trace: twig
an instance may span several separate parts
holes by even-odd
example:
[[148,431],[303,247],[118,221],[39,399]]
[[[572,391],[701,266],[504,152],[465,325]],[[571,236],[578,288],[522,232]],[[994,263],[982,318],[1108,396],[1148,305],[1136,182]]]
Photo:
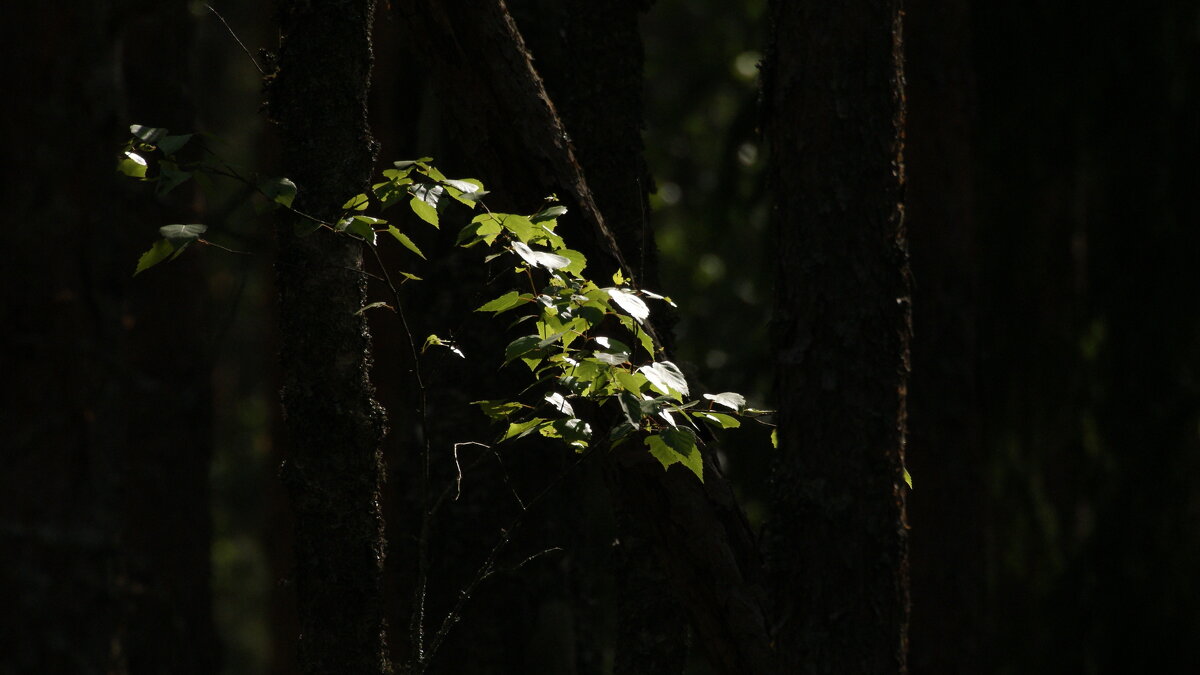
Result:
[[233,30],[221,14],[209,4],[205,3],[205,7],[219,19],[229,33],[242,49],[261,75],[266,75],[265,71],[261,67],[248,49]]

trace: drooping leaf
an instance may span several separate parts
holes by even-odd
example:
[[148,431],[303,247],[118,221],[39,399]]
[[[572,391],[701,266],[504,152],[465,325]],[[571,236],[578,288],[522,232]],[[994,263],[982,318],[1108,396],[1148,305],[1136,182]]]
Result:
[[531,265],[536,266],[540,266],[552,270],[560,269],[566,267],[571,264],[571,260],[563,256],[543,251],[535,251],[525,244],[519,241],[513,241],[512,246],[513,250],[524,260]]
[[376,243],[376,233],[372,225],[367,218],[353,217],[348,222],[345,229],[349,233],[361,238],[366,241],[369,245],[374,246]]
[[649,308],[642,299],[632,292],[619,288],[607,288],[606,291],[610,297],[617,305],[640,323],[644,322],[649,316],[650,312]]
[[179,248],[188,244],[197,239],[207,231],[207,226],[202,224],[171,224],[159,227],[159,232],[162,237],[171,243],[174,247]]
[[648,447],[651,453],[665,469],[676,463],[681,463],[690,470],[703,482],[703,463],[702,456],[693,434],[687,427],[666,429],[660,433],[647,436],[644,442]]
[[639,326],[632,317],[618,313],[618,319],[623,326],[638,338],[640,344],[647,353],[653,356],[655,352],[655,344],[653,339],[648,332]]
[[737,412],[746,406],[746,400],[742,395],[734,392],[726,392],[717,394],[703,394],[704,398]]
[[160,239],[153,244],[151,248],[140,257],[135,270],[134,276],[167,259],[176,252],[176,248],[167,239]]
[[406,235],[393,225],[389,225],[386,232],[396,239],[403,246],[416,254],[424,260],[425,256],[420,250],[414,242]]
[[578,418],[553,420],[550,424],[539,427],[539,433],[545,437],[561,439],[580,451],[585,450],[588,446],[592,433],[590,425]]
[[661,361],[639,368],[638,371],[645,376],[652,386],[663,394],[674,396],[680,400],[689,394],[689,388],[685,377],[675,364],[668,361]]

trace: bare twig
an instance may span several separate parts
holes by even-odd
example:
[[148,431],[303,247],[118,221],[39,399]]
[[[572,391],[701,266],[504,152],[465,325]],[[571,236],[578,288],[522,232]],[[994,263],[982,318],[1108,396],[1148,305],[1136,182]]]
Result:
[[221,14],[214,8],[206,2],[205,7],[219,19],[229,33],[242,49],[253,64],[260,74],[265,75],[266,73],[256,60],[248,49]]

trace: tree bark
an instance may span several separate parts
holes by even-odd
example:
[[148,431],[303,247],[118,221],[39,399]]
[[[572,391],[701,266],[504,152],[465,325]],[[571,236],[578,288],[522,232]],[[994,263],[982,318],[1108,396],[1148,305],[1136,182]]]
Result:
[[[277,282],[280,294],[282,394],[288,455],[283,474],[296,516],[294,585],[298,596],[300,668],[310,674],[389,672],[380,588],[385,549],[378,492],[384,477],[379,448],[385,431],[384,411],[373,399],[369,334],[364,319],[355,313],[364,305],[365,289],[360,243],[324,230],[305,236],[296,236],[291,218],[284,217],[278,228]],[[282,40],[277,71],[268,83],[269,113],[280,129],[284,173],[298,185],[297,208],[327,221],[336,216],[343,202],[366,187],[377,151],[367,126],[366,105],[372,59],[371,44],[372,0],[347,0],[318,3],[290,0],[281,7]]]
[[774,341],[779,402],[778,455],[773,468],[769,563],[779,608],[776,639],[783,673],[906,673],[908,604],[904,469],[905,405],[910,330],[910,287],[902,205],[903,78],[901,69],[900,2],[835,2],[811,1],[770,3],[773,36],[764,77],[765,122],[778,268]]

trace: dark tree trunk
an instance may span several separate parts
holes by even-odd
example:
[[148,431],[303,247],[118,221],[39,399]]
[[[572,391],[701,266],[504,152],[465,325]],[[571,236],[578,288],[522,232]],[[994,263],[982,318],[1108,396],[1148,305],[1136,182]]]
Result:
[[26,14],[6,17],[2,43],[12,50],[2,89],[14,99],[2,125],[6,165],[14,169],[3,183],[4,362],[0,369],[9,380],[0,412],[4,466],[0,488],[0,595],[6,599],[0,631],[6,638],[0,672],[209,674],[216,671],[219,656],[211,620],[208,467],[211,448],[210,357],[203,327],[207,305],[196,257],[185,256],[163,273],[131,278],[137,258],[155,238],[158,225],[193,220],[184,188],[157,204],[151,189],[115,174],[115,155],[132,122],[191,129],[189,54],[192,26],[184,4],[74,3],[25,7]]
[[985,523],[986,465],[980,430],[977,384],[976,309],[978,301],[978,256],[974,219],[972,129],[974,106],[974,77],[969,57],[970,39],[969,3],[964,0],[907,0],[905,13],[907,105],[905,141],[905,216],[912,245],[912,272],[920,287],[920,301],[913,307],[918,334],[912,348],[913,374],[909,401],[910,453],[907,460],[919,488],[910,495],[907,506],[912,530],[912,617],[910,665],[914,672],[932,674],[983,673],[982,651],[988,631],[982,604],[987,583]]
[[[389,672],[380,588],[385,550],[378,496],[383,476],[380,447],[385,430],[384,410],[374,401],[369,377],[371,340],[364,319],[354,313],[364,305],[365,289],[360,243],[322,230],[304,237],[295,235],[291,218],[279,223],[277,281],[280,294],[282,395],[288,456],[283,475],[296,517],[294,586],[298,596],[300,668],[310,674]],[[270,115],[280,128],[284,172],[299,188],[297,208],[327,221],[336,216],[344,200],[366,188],[376,149],[367,125],[366,102],[372,61],[371,35],[374,1],[364,0],[312,3],[297,0],[282,3],[281,15],[282,40],[277,71],[268,88]]]
[[905,406],[910,328],[908,260],[901,210],[903,103],[899,2],[772,2],[773,37],[765,75],[765,133],[769,149],[778,277],[774,332],[779,402],[779,454],[773,470],[770,568],[779,608],[776,640],[784,673],[905,673],[908,607],[904,464]]

